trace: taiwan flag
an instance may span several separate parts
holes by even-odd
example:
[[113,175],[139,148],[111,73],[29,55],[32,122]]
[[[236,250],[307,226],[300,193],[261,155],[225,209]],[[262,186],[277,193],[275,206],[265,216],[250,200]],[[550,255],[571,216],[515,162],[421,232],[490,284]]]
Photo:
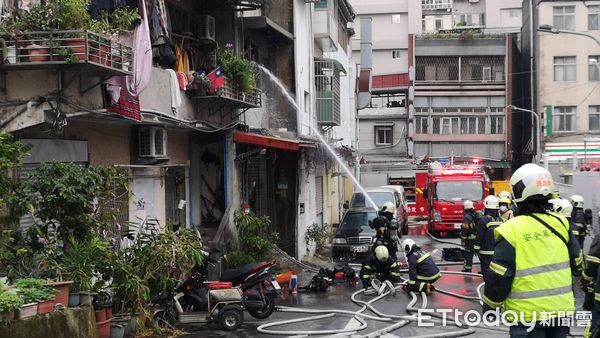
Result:
[[212,90],[215,90],[219,88],[224,85],[225,81],[225,77],[224,77],[220,67],[218,67],[210,73],[209,72],[208,77],[210,81],[212,86]]

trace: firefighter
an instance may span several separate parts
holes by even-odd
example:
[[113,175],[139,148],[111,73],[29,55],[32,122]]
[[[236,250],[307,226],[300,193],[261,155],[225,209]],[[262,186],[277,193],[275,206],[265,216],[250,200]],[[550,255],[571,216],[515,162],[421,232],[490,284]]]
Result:
[[402,242],[402,247],[406,254],[409,271],[409,278],[408,283],[404,289],[406,291],[421,292],[432,293],[435,289],[433,285],[441,276],[440,270],[435,263],[429,253],[426,252],[416,245],[412,239],[407,239]]
[[579,237],[579,231],[573,222],[571,217],[573,211],[573,207],[570,201],[566,199],[562,198],[558,198],[553,200],[553,208],[555,212],[563,216],[568,220],[571,230],[571,234],[577,238]]
[[397,259],[397,242],[395,238],[391,238],[393,233],[398,233],[397,228],[397,222],[395,219],[396,205],[392,202],[386,202],[378,213],[378,217],[372,220],[369,224],[376,232],[376,239],[374,249],[378,245],[385,245],[387,248],[390,256],[396,261]]
[[512,202],[511,202],[510,198],[506,197],[499,197],[499,214],[503,221],[509,220],[510,219],[514,217],[513,211],[510,207]]
[[570,197],[570,199],[573,206],[573,211],[571,219],[578,233],[577,239],[578,239],[580,247],[583,249],[583,245],[587,231],[585,214],[583,209],[584,205],[584,198],[579,195],[574,195]]
[[497,196],[500,199],[504,197],[508,198],[511,201],[510,208],[512,212],[512,217],[516,216],[518,212],[518,208],[516,204],[514,201],[511,193],[507,191],[500,191]]
[[[577,240],[570,234],[568,221],[563,217],[549,211],[551,207],[549,201],[555,188],[550,172],[543,167],[533,164],[525,164],[513,173],[510,182],[514,197],[520,211],[519,215],[497,227],[494,232],[497,239],[492,260],[486,278],[483,310],[486,315],[493,316],[499,309],[503,304],[507,319],[515,321],[519,324],[510,327],[510,336],[565,337],[570,330],[557,319],[558,311],[575,311],[575,304],[571,274],[580,275],[583,262],[582,254]],[[539,321],[545,314],[552,326],[536,325],[531,332],[527,333],[528,328],[518,321],[530,322],[534,320]],[[514,318],[515,311],[519,318]]]
[[463,268],[461,272],[472,272],[473,251],[473,247],[476,236],[476,228],[479,217],[477,213],[474,209],[473,201],[467,200],[463,204],[464,214],[462,227],[461,232],[461,241],[465,251]]
[[599,273],[600,259],[600,236],[595,236],[592,241],[588,254],[585,259],[586,263],[584,272],[582,278],[582,286],[585,293],[585,300],[582,308],[587,311],[592,311],[592,315],[591,328],[586,328],[587,337],[600,337],[600,277]]
[[484,282],[486,279],[487,271],[494,253],[494,246],[495,242],[494,235],[494,231],[496,227],[502,224],[503,220],[499,215],[499,201],[497,197],[493,195],[487,196],[484,201],[484,215],[478,222],[476,230],[476,238],[474,242],[474,251],[477,252],[479,258],[481,269],[481,273],[484,278]]
[[361,268],[360,275],[364,289],[371,285],[371,280],[375,278],[383,282],[386,280],[396,283],[400,282],[400,268],[398,264],[389,254],[387,247],[383,245],[379,245],[375,249],[364,261]]

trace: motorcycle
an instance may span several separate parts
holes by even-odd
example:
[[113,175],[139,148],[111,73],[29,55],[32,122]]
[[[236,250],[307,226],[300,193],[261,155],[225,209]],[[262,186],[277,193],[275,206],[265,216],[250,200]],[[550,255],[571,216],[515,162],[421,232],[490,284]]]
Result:
[[177,324],[206,324],[218,322],[224,330],[231,331],[236,329],[243,324],[244,303],[242,290],[238,287],[233,287],[231,283],[205,283],[200,281],[197,274],[192,273],[189,278],[175,287],[175,294],[164,291],[152,300],[153,314],[159,326],[163,327],[168,326],[173,327]]
[[275,266],[276,261],[254,264],[248,264],[236,269],[225,270],[221,272],[217,282],[231,282],[233,286],[240,287],[243,293],[245,307],[249,314],[257,319],[264,319],[269,317],[273,312],[275,308],[275,298],[281,294],[281,288],[270,270]]

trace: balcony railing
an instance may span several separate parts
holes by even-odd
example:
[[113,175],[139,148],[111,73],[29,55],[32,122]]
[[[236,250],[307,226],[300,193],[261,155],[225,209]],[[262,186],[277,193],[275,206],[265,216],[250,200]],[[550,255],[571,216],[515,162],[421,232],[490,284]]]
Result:
[[2,50],[1,70],[25,70],[70,67],[85,67],[87,72],[105,75],[119,75],[132,73],[133,56],[131,47],[113,38],[87,31],[43,31],[39,32],[27,32],[23,35],[14,36],[6,34],[0,35],[0,46]]
[[258,108],[262,106],[261,94],[262,94],[261,90],[256,88],[248,92],[243,91],[234,87],[227,79],[225,83],[219,88],[215,90],[209,90],[202,89],[195,90],[194,98],[200,100],[219,100],[228,103],[235,108]]
[[464,57],[455,57],[449,56],[447,57],[417,57],[416,62],[415,71],[416,81],[433,82],[501,82],[505,81],[504,70],[504,56]]

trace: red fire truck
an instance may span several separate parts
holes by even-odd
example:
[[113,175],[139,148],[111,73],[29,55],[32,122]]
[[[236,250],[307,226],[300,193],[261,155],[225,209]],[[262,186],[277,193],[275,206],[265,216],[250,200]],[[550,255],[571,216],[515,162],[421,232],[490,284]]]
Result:
[[476,210],[483,210],[483,200],[489,195],[494,193],[490,179],[486,172],[479,165],[443,165],[436,162],[430,164],[427,176],[426,187],[423,191],[423,195],[427,201],[428,215],[428,229],[433,235],[437,236],[441,233],[455,233],[460,232],[463,216],[463,202],[469,200],[473,202]]

